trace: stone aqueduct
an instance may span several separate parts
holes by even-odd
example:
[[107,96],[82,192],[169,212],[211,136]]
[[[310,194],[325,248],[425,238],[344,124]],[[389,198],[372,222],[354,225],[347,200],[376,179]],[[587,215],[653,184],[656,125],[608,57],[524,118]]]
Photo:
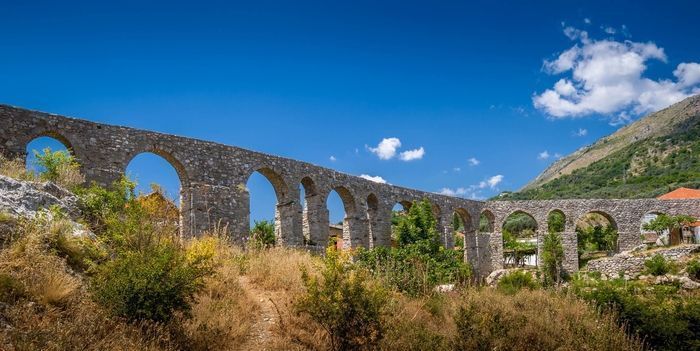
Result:
[[[346,215],[343,224],[344,247],[370,247],[390,244],[391,213],[395,203],[405,204],[425,198],[432,202],[445,247],[452,247],[452,215],[457,213],[465,224],[466,258],[482,276],[503,266],[502,223],[509,215],[516,212],[524,212],[536,219],[539,239],[547,229],[547,216],[552,211],[561,211],[566,217],[564,233],[565,269],[572,271],[578,269],[575,228],[575,220],[592,211],[607,217],[618,229],[620,250],[628,249],[640,244],[640,226],[643,216],[648,213],[688,214],[700,217],[700,200],[679,200],[669,201],[653,199],[621,200],[490,201],[484,202],[452,197],[374,182],[304,162],[205,141],[118,126],[105,125],[83,120],[8,106],[0,104],[0,152],[9,157],[25,157],[27,143],[38,137],[49,136],[62,142],[78,160],[88,181],[106,185],[118,179],[135,156],[148,151],[164,158],[177,170],[181,183],[181,216],[182,234],[186,236],[196,235],[215,225],[226,225],[233,238],[240,239],[249,231],[249,194],[245,184],[252,173],[257,171],[266,177],[273,186],[277,199],[275,222],[278,241],[287,246],[304,246],[304,237],[317,246],[325,246],[328,240],[329,225],[326,197],[334,189],[342,199]],[[479,219],[482,213],[489,217],[491,233],[477,233]],[[300,199],[300,183],[304,190],[306,206],[302,206]]]

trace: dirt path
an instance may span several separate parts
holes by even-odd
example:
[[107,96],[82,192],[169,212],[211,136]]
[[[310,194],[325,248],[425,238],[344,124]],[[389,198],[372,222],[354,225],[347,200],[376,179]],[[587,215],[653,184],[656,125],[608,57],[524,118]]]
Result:
[[240,276],[239,281],[241,285],[250,295],[260,307],[260,312],[255,322],[251,328],[251,331],[245,344],[241,346],[241,350],[271,350],[269,343],[273,333],[273,329],[279,322],[279,316],[274,305],[271,300],[274,296],[268,292],[256,288],[249,280],[248,276]]

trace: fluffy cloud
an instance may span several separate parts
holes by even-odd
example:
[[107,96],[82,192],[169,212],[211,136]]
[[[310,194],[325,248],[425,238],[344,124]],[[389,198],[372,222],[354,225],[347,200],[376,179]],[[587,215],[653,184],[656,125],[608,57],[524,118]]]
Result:
[[468,187],[460,187],[455,189],[447,188],[442,188],[438,193],[443,195],[463,197],[473,199],[483,199],[482,191],[485,189],[495,190],[499,184],[503,181],[504,175],[496,175],[486,179],[482,181],[477,184],[471,185]]
[[[400,139],[393,137],[382,139],[376,147],[365,146],[369,151],[375,154],[382,160],[388,160],[394,158],[397,154],[398,149],[402,146]],[[420,147],[417,149],[404,151],[399,154],[399,159],[403,161],[421,160],[425,153],[424,147]]]
[[401,145],[401,141],[397,138],[391,137],[389,138],[385,138],[381,140],[377,147],[368,147],[369,151],[377,155],[380,159],[385,160],[392,159],[396,154],[397,150]]
[[374,182],[383,184],[387,184],[387,181],[380,176],[371,176],[366,174],[362,174],[358,177],[368,180],[369,180]]
[[538,154],[537,158],[540,160],[545,160],[549,159],[551,155],[549,153],[547,150],[544,151]]
[[588,130],[583,128],[580,128],[572,134],[576,137],[582,137],[587,135],[588,134]]
[[399,158],[403,161],[407,161],[418,160],[422,159],[425,153],[424,147],[420,147],[420,148],[412,150],[401,152]]
[[480,160],[477,159],[473,157],[468,159],[468,162],[470,166],[476,166],[480,164]]
[[336,157],[332,155],[329,157],[329,160],[333,162],[337,161]]
[[636,116],[664,108],[699,91],[700,77],[700,63],[680,63],[673,73],[675,80],[663,79],[656,80],[644,77],[648,61],[653,60],[666,62],[667,58],[664,49],[651,42],[617,41],[613,39],[597,40],[591,39],[587,32],[571,27],[564,27],[564,34],[576,43],[570,48],[559,54],[556,59],[544,62],[543,70],[549,74],[570,74],[570,76],[559,79],[553,87],[533,96],[533,105],[553,118],[581,117],[594,114],[611,115],[611,123],[616,124],[625,123]]

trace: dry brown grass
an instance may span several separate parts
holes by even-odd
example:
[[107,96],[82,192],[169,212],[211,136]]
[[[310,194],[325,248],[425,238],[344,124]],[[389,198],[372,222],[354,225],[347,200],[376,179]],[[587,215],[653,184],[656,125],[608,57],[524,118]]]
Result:
[[223,241],[213,238],[206,238],[202,240],[210,242],[216,252],[216,271],[215,275],[207,279],[205,289],[196,295],[196,303],[193,304],[190,318],[180,316],[177,322],[185,339],[182,341],[189,350],[234,350],[247,339],[259,308],[255,301],[241,286],[239,282],[239,268],[236,260],[242,254],[239,250]]
[[33,181],[37,179],[34,173],[27,171],[26,166],[24,161],[20,159],[13,159],[11,160],[0,154],[0,174],[5,176],[21,180],[28,180]]
[[289,292],[299,292],[303,290],[300,269],[304,268],[311,273],[314,267],[318,262],[316,258],[307,252],[292,249],[276,247],[271,249],[248,252],[247,262],[243,263],[243,269],[246,275],[250,278],[251,282],[263,289],[268,290],[281,290]]
[[601,315],[583,301],[552,292],[523,290],[512,296],[504,295],[492,289],[474,290],[467,291],[463,298],[463,310],[459,311],[457,347],[461,349],[473,349],[478,348],[504,350],[641,350],[643,346],[638,340],[627,336],[622,328],[618,326],[612,315]]

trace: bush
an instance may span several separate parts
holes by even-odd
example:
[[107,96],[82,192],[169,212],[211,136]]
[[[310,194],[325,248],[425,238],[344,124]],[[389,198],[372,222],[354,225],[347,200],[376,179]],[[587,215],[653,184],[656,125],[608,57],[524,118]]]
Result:
[[195,255],[189,258],[181,248],[173,243],[162,243],[139,251],[126,251],[115,259],[106,263],[98,268],[91,287],[97,300],[114,314],[132,320],[168,321],[175,311],[188,312],[194,295],[203,287],[204,278],[211,273],[208,256]]
[[695,280],[700,280],[700,260],[696,259],[692,259],[694,260],[689,261],[687,265],[686,272],[688,273],[689,277]]
[[640,336],[650,346],[654,349],[663,350],[694,350],[700,348],[700,329],[696,326],[700,325],[700,300],[693,295],[687,296],[679,293],[679,289],[675,286],[662,285],[650,286],[641,282],[627,281],[619,279],[609,281],[595,280],[574,280],[573,291],[577,296],[594,303],[600,308],[612,311],[618,315],[619,323],[626,326],[631,334]]
[[50,148],[45,148],[42,153],[34,151],[36,158],[36,164],[40,167],[39,176],[42,180],[54,182],[62,186],[69,188],[74,188],[82,184],[85,180],[79,171],[79,165],[68,151],[58,151],[52,152]]
[[466,283],[471,275],[471,268],[464,262],[463,255],[460,251],[446,249],[441,245],[439,235],[435,229],[436,224],[430,202],[424,200],[413,204],[406,215],[400,215],[395,218],[397,223],[395,230],[401,246],[397,248],[378,247],[371,250],[359,250],[356,257],[358,265],[368,270],[376,277],[393,288],[413,296],[429,294],[435,285],[450,283],[462,284]]
[[249,241],[250,247],[256,249],[264,249],[274,247],[276,242],[275,229],[274,222],[265,220],[255,221],[253,228],[251,230]]
[[602,315],[583,301],[542,290],[535,291],[523,290],[510,297],[492,289],[470,290],[464,297],[460,307],[455,314],[456,332],[454,338],[454,350],[639,350],[643,349],[641,343],[627,336],[622,328],[616,325],[615,320],[607,315]]
[[539,288],[539,283],[535,280],[530,272],[522,270],[518,270],[510,273],[502,277],[498,282],[497,286],[499,291],[508,294],[513,294],[523,289],[535,290],[535,289]]
[[644,262],[646,268],[645,273],[655,276],[659,276],[664,275],[670,272],[674,267],[674,263],[667,261],[661,254],[656,254],[650,259]]
[[562,266],[564,259],[563,245],[561,236],[555,232],[549,232],[543,237],[542,260],[542,268],[544,279],[544,285],[558,284],[562,276]]
[[382,288],[371,281],[365,271],[361,269],[353,268],[347,256],[329,248],[324,259],[320,279],[309,276],[305,270],[302,271],[302,277],[306,292],[295,303],[296,310],[300,313],[308,315],[329,334],[332,350],[351,350],[375,347],[383,336],[383,328],[382,317],[387,301],[387,294]]
[[0,273],[0,302],[5,303],[13,303],[17,300],[21,298],[26,296],[26,290],[24,286],[21,281],[10,275],[4,273]]

